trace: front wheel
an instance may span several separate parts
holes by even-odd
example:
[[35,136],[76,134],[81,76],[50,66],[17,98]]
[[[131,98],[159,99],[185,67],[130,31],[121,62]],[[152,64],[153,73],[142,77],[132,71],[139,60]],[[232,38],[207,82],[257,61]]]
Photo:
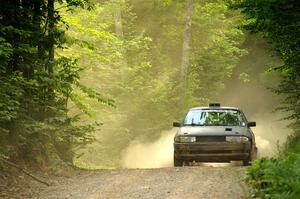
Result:
[[243,166],[247,166],[251,165],[251,162],[253,157],[253,153],[250,153],[248,157],[242,160],[243,162]]
[[250,165],[250,161],[252,160],[249,160],[248,158],[241,161],[243,161],[243,166],[249,166]]

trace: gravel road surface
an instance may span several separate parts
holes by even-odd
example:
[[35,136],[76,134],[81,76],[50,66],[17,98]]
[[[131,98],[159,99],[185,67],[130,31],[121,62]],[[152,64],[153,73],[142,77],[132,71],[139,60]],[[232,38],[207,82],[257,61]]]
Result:
[[195,199],[246,199],[246,195],[245,186],[242,181],[245,173],[245,167],[237,166],[220,167],[198,166],[193,167],[171,168],[149,169],[136,169],[114,170],[92,171],[80,172],[75,175],[54,181],[52,186],[42,188],[31,197],[37,199],[119,199],[123,198],[136,199]]

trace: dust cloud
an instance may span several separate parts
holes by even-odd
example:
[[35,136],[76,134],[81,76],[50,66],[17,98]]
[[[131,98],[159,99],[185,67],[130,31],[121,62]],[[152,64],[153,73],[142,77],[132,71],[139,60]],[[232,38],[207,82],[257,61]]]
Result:
[[269,156],[275,156],[278,154],[280,146],[285,142],[288,135],[292,133],[292,132],[288,127],[287,129],[288,122],[281,119],[284,117],[279,113],[277,112],[273,112],[275,113],[263,114],[265,115],[255,116],[254,115],[254,119],[256,117],[257,125],[257,127],[253,128],[253,131],[255,135],[258,149],[258,156],[260,157]]
[[[153,142],[145,143],[138,142],[136,141],[131,143],[123,152],[122,166],[125,168],[153,168],[172,167],[173,163],[173,139],[177,129],[173,129],[169,131],[165,131],[161,133],[161,137],[157,140]],[[285,142],[287,136],[291,133],[287,127],[287,122],[280,119],[283,117],[278,113],[263,113],[265,114],[258,113],[258,115],[254,115],[250,118],[254,118],[258,125],[252,129],[256,139],[256,144],[258,148],[258,157],[270,157],[275,156],[278,152],[278,147]],[[229,164],[227,163],[204,163],[200,165],[214,167],[221,167],[233,165],[239,165],[236,163]]]
[[[281,145],[285,142],[287,137],[293,132],[286,126],[290,123],[281,119],[287,116],[278,111],[274,111],[281,103],[284,96],[280,96],[276,94],[268,88],[276,88],[281,78],[275,73],[266,72],[269,65],[280,65],[281,62],[275,57],[270,57],[267,46],[262,41],[262,45],[255,37],[254,40],[249,40],[248,45],[252,46],[249,54],[241,59],[232,76],[224,84],[224,89],[211,101],[220,102],[222,106],[239,107],[244,113],[249,121],[256,121],[257,125],[251,129],[255,135],[258,152],[258,157],[272,156],[276,156]],[[160,138],[156,141],[149,143],[133,142],[124,152],[122,162],[124,168],[148,168],[167,167],[172,166],[173,158],[173,139],[176,129],[162,133]],[[239,75],[246,71],[249,75],[249,80],[245,83],[239,79]],[[221,166],[229,164],[209,164],[202,165],[213,166]],[[201,105],[206,106],[203,104],[198,104]]]
[[168,131],[163,131],[160,138],[156,141],[148,143],[132,142],[129,146],[123,153],[122,164],[124,168],[152,168],[171,167],[173,164],[173,139],[177,129],[173,129]]
[[[280,146],[285,142],[288,136],[293,132],[288,128],[289,122],[282,119],[286,117],[281,111],[275,111],[281,102],[282,98],[266,88],[269,86],[261,84],[259,81],[254,81],[247,84],[240,84],[233,80],[233,85],[222,94],[222,99],[219,101],[225,106],[230,106],[239,107],[245,114],[249,122],[250,121],[256,121],[256,127],[251,128],[255,136],[256,140],[256,144],[258,148],[258,157],[262,157],[269,156],[267,157],[275,156],[278,154]],[[270,82],[275,77],[269,77]],[[264,79],[268,79],[265,76]]]
[[[258,157],[271,156],[277,156],[279,147],[285,142],[287,137],[292,133],[288,126],[289,122],[282,119],[287,116],[282,112],[274,110],[279,106],[282,98],[266,88],[269,86],[264,84],[257,80],[247,84],[243,84],[233,81],[228,89],[224,91],[220,100],[219,101],[225,106],[230,106],[239,107],[245,114],[249,122],[250,121],[256,121],[256,127],[252,127],[252,130],[255,136],[258,149]],[[265,76],[262,78],[269,80],[269,82],[274,81],[275,77],[269,77]]]
[[[243,100],[243,98],[247,98],[247,95],[241,94],[239,99],[235,99],[233,103],[224,103],[241,108],[247,117],[248,121],[255,121],[257,126],[251,128],[255,136],[257,148],[258,148],[258,157],[266,157],[264,156],[272,157],[277,155],[279,151],[280,146],[285,142],[287,138],[292,132],[288,127],[289,122],[282,119],[286,116],[283,113],[273,110],[279,105],[274,102],[272,104],[272,100],[276,100],[277,96],[273,95],[266,90],[265,90],[262,98],[258,97],[256,99],[252,97],[251,100]],[[249,93],[254,93],[259,97],[263,89],[261,90],[257,89]]]

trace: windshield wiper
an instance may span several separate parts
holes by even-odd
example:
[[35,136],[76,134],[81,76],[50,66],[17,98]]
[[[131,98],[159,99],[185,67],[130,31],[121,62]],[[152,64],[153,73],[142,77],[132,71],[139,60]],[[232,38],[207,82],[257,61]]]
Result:
[[223,124],[206,124],[203,126],[226,126]]

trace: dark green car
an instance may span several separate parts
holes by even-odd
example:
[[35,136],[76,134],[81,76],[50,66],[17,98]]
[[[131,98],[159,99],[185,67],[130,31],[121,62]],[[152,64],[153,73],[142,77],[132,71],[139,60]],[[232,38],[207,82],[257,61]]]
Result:
[[198,107],[190,109],[183,122],[174,122],[173,127],[180,127],[174,138],[174,166],[181,166],[185,163],[194,161],[199,162],[219,162],[242,161],[245,166],[250,164],[251,161],[257,157],[257,149],[255,141],[255,137],[250,127],[255,127],[257,122],[248,122],[242,111],[237,108],[231,107],[221,107],[219,103],[213,103],[206,107]]

